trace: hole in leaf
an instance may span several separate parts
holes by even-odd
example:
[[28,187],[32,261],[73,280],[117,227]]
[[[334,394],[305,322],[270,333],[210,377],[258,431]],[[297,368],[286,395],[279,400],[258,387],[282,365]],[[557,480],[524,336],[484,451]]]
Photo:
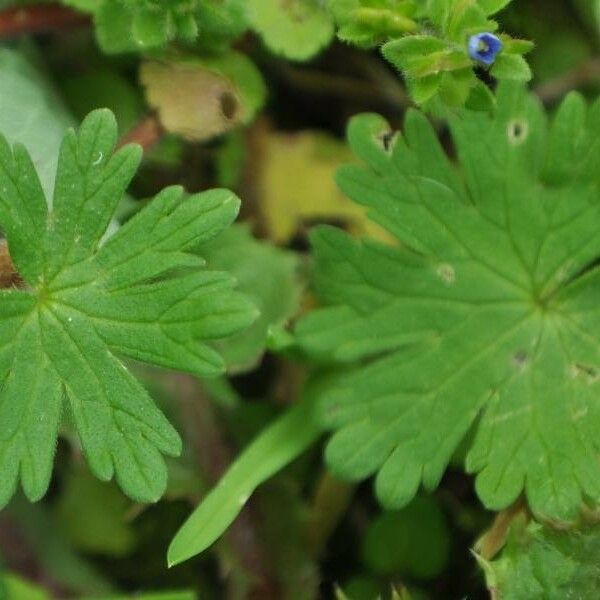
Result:
[[223,116],[228,120],[233,120],[236,115],[238,108],[238,102],[236,98],[232,93],[228,91],[224,91],[219,98],[220,108]]
[[378,134],[377,138],[378,142],[382,145],[385,151],[387,152],[391,150],[393,140],[395,136],[394,132],[390,130]]
[[518,145],[522,143],[527,139],[529,131],[529,125],[526,121],[520,120],[511,121],[508,125],[507,134],[509,141],[512,145]]
[[517,368],[522,369],[527,365],[529,359],[527,351],[521,350],[515,353],[512,358],[514,364]]
[[579,364],[581,363],[576,363],[571,366],[571,376],[575,378],[578,377],[584,377],[588,384],[593,384],[597,382],[600,378],[600,374],[597,368],[589,365]]

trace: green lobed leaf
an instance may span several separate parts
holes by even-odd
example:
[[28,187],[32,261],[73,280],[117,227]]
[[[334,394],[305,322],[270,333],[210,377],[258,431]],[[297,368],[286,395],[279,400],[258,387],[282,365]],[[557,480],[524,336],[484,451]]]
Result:
[[496,511],[510,505],[524,490],[534,514],[563,521],[573,521],[582,505],[600,503],[600,467],[597,460],[600,419],[598,407],[600,355],[599,283],[596,262],[600,252],[600,207],[597,194],[600,133],[600,102],[588,108],[578,94],[568,96],[550,126],[539,103],[517,84],[500,85],[495,115],[460,111],[449,121],[459,160],[458,168],[449,160],[424,116],[414,110],[407,113],[403,133],[392,136],[381,118],[377,128],[363,125],[377,117],[361,116],[350,125],[351,147],[367,165],[346,167],[339,172],[338,183],[352,199],[370,208],[370,216],[398,239],[397,247],[366,239],[359,241],[333,228],[318,228],[311,236],[316,257],[316,287],[327,306],[306,317],[297,328],[298,341],[312,358],[353,364],[321,399],[321,421],[335,432],[327,447],[326,460],[336,474],[355,481],[376,474],[376,493],[386,507],[397,508],[409,503],[421,485],[428,491],[436,487],[456,447],[472,427],[475,435],[466,459],[467,470],[477,474],[476,489],[485,506]]
[[259,34],[267,47],[274,53],[293,60],[304,61],[313,57],[330,43],[334,34],[334,26],[330,17],[321,5],[318,0],[248,0],[249,19],[255,32]]
[[208,51],[223,50],[234,40],[244,33],[249,25],[247,0],[202,0],[198,3],[195,20],[198,30],[198,42],[200,47]]
[[24,288],[0,291],[0,423],[0,505],[5,505],[14,493],[19,478],[28,499],[39,500],[48,488],[61,413],[67,409],[75,425],[92,472],[103,481],[115,477],[122,489],[137,501],[156,501],[165,490],[167,471],[162,455],[176,456],[182,447],[179,436],[118,356],[205,376],[222,374],[225,363],[212,346],[215,340],[240,331],[257,315],[249,301],[233,290],[235,283],[229,274],[202,269],[203,260],[191,251],[202,242],[210,240],[226,228],[238,214],[239,200],[227,190],[214,190],[186,198],[180,188],[167,188],[105,243],[103,239],[114,212],[139,164],[141,149],[130,145],[113,154],[118,129],[113,115],[105,109],[90,113],[77,132],[68,132],[61,146],[52,209],[50,213],[32,162],[22,146],[11,147],[0,137],[0,222],[8,241],[11,256],[24,282]]
[[383,512],[371,522],[365,534],[362,546],[363,560],[372,572],[384,576],[401,575],[422,580],[428,580],[437,577],[444,569],[448,561],[450,549],[450,534],[444,515],[435,499],[431,496],[417,496],[409,505],[399,511]]
[[228,44],[244,32],[248,24],[244,0],[170,0],[166,2],[159,0],[99,0],[92,2],[85,0],[63,0],[68,4],[80,9],[91,12],[94,16],[98,41],[103,50],[108,53],[137,52],[164,47],[169,43],[176,40],[188,43],[197,42],[204,48],[212,51],[225,49]]
[[269,332],[272,327],[282,327],[298,312],[300,301],[300,285],[297,275],[299,264],[294,254],[253,238],[247,226],[239,225],[231,228],[217,239],[201,246],[199,250],[210,268],[232,273],[238,282],[238,289],[251,299],[254,304],[260,311],[260,317],[246,330],[230,338],[218,343],[218,350],[225,360],[229,372],[237,372],[249,370],[259,361],[266,348]]
[[[126,3],[119,0],[104,0],[94,11],[94,22],[96,30],[96,37],[99,45],[104,52],[109,53],[116,53],[132,51],[143,44],[139,42],[134,38],[133,33],[134,18],[135,14],[133,8]],[[165,43],[166,39],[161,41]]]

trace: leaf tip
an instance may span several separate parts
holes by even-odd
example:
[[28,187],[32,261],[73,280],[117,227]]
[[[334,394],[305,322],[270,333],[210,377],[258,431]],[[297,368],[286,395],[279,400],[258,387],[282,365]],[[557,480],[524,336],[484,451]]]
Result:
[[183,552],[177,549],[178,543],[178,539],[179,535],[176,535],[172,541],[167,551],[167,565],[168,569],[170,569],[181,564],[194,556],[197,552]]

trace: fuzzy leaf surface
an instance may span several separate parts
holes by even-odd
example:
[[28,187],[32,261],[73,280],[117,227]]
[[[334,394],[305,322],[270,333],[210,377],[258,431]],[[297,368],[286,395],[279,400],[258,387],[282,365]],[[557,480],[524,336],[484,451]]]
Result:
[[64,0],[64,3],[94,14],[97,39],[103,50],[109,53],[138,52],[165,47],[169,42],[198,43],[205,49],[212,51],[221,51],[247,28],[246,10],[244,0],[101,0],[92,2],[88,0]]
[[600,558],[600,528],[596,525],[565,531],[556,530],[533,522],[526,526],[517,520],[512,526],[507,544],[499,558],[484,566],[489,588],[504,600],[518,600],[522,598],[542,598],[549,600],[560,600],[564,598],[595,598],[600,586],[600,573],[597,562]]
[[578,94],[568,96],[550,125],[537,101],[516,84],[500,85],[495,115],[458,111],[450,123],[459,165],[451,163],[426,118],[416,110],[407,114],[402,134],[391,135],[387,123],[375,114],[356,118],[348,129],[351,146],[366,165],[346,167],[339,172],[338,183],[353,200],[370,208],[371,218],[397,237],[397,246],[356,239],[333,228],[318,228],[312,237],[316,256],[316,287],[327,306],[306,317],[297,327],[298,340],[311,357],[350,365],[321,401],[323,422],[335,432],[326,450],[327,461],[337,474],[356,481],[376,473],[376,491],[383,504],[395,509],[408,503],[422,484],[429,491],[437,486],[455,449],[468,433],[472,434],[465,467],[477,475],[476,488],[486,507],[497,510],[510,505],[524,491],[535,514],[565,521],[574,519],[582,504],[600,502],[600,468],[597,458],[600,435],[600,272],[596,267],[600,251],[600,208],[599,181],[600,102],[589,108]]
[[331,42],[334,35],[334,24],[323,6],[315,0],[293,0],[283,2],[279,0],[248,0],[249,16],[253,28],[261,37],[266,45],[275,53],[290,59],[302,61],[310,59]]
[[0,222],[8,241],[11,256],[24,282],[22,288],[0,291],[0,507],[12,497],[19,479],[29,500],[38,500],[48,488],[61,415],[67,412],[77,428],[84,453],[94,474],[102,480],[115,478],[125,492],[138,501],[156,501],[165,489],[167,473],[162,455],[178,455],[181,446],[180,437],[118,357],[125,357],[206,377],[223,372],[224,362],[211,346],[214,340],[237,332],[253,320],[254,309],[245,298],[233,291],[234,279],[228,274],[203,270],[203,260],[191,251],[195,246],[216,236],[234,220],[240,203],[231,192],[216,190],[185,198],[180,188],[167,188],[105,243],[103,239],[112,216],[138,166],[141,152],[138,146],[128,146],[113,154],[117,136],[116,120],[108,110],[91,112],[78,131],[66,134],[60,152],[51,213],[32,163],[22,145],[12,148],[0,137]]

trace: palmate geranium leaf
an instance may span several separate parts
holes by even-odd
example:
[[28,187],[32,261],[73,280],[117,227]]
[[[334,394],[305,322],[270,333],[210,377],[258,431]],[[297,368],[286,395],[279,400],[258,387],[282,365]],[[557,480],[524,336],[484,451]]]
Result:
[[457,112],[450,124],[459,165],[450,162],[426,118],[414,110],[407,115],[403,134],[392,136],[386,123],[376,115],[360,116],[349,127],[350,144],[367,167],[345,167],[339,174],[339,184],[352,199],[370,208],[370,216],[398,238],[398,246],[355,240],[337,229],[319,228],[312,237],[316,255],[316,283],[322,299],[330,305],[309,315],[297,328],[298,338],[309,355],[353,364],[322,399],[322,419],[335,432],[325,454],[335,473],[356,480],[377,472],[376,491],[383,504],[393,508],[407,504],[421,484],[429,491],[436,486],[461,439],[470,434],[466,468],[477,475],[476,490],[487,508],[500,509],[512,503],[523,490],[535,514],[561,520],[573,519],[583,503],[600,503],[600,269],[600,101],[589,109],[576,93],[567,97],[550,126],[540,105],[517,84],[500,85],[495,115]]
[[223,360],[211,346],[212,341],[239,331],[253,320],[256,311],[245,298],[233,290],[234,280],[229,274],[203,270],[203,260],[190,250],[222,232],[236,217],[240,203],[231,192],[216,190],[185,198],[181,188],[167,188],[104,244],[103,239],[115,210],[138,166],[141,150],[130,145],[113,154],[118,128],[111,112],[102,110],[89,114],[78,132],[67,133],[60,152],[53,203],[50,213],[30,157],[21,145],[12,148],[0,137],[0,223],[6,235],[12,259],[24,281],[22,288],[0,292],[0,371],[3,382],[0,391],[0,507],[12,497],[20,477],[26,495],[33,501],[44,495],[49,482],[61,413],[68,412],[77,428],[84,452],[94,474],[105,481],[114,476],[127,494],[141,501],[157,500],[166,486],[166,469],[161,454],[178,455],[181,446],[179,436],[118,357],[126,357],[207,377],[223,372]]

